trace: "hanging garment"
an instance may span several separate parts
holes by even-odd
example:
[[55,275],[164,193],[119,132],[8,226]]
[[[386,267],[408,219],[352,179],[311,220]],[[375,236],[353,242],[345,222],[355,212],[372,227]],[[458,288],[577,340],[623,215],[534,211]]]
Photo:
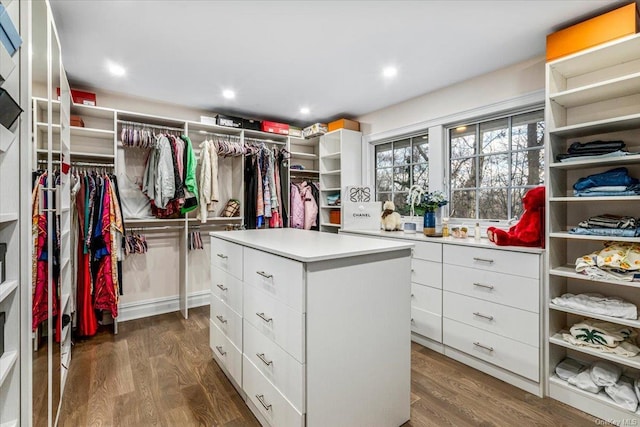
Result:
[[211,203],[207,206],[208,212],[214,212],[216,208],[218,202],[220,202],[220,196],[218,172],[218,155],[217,150],[214,149],[214,145],[212,141],[209,142],[210,147],[209,151],[211,172],[211,197],[210,195]]
[[304,228],[305,220],[305,209],[303,200],[299,188],[295,183],[290,183],[290,207],[291,211],[290,216],[290,228],[302,229]]
[[245,185],[245,204],[244,208],[245,222],[245,227],[248,229],[256,229],[257,219],[256,213],[257,209],[257,200],[258,188],[256,159],[255,156],[249,155],[245,157],[244,175]]
[[[287,183],[287,168],[288,154],[285,150],[281,150],[278,157],[279,184],[280,186],[281,201],[288,200],[288,191],[287,191],[289,187]],[[286,203],[280,203],[281,209],[282,227],[288,227],[288,215]]]
[[79,238],[76,250],[78,259],[78,264],[76,272],[77,292],[76,302],[77,306],[76,316],[77,332],[78,336],[93,336],[97,331],[98,325],[96,315],[93,309],[92,298],[92,283],[90,267],[90,255],[88,249],[86,235],[88,221],[86,205],[90,203],[89,196],[89,179],[86,175],[81,177],[81,187],[76,200],[76,209],[78,216],[78,232]]
[[169,139],[164,135],[158,135],[156,140],[157,160],[156,176],[154,184],[155,188],[155,196],[154,198],[155,206],[160,209],[165,209],[170,201],[174,198],[176,190],[176,182],[174,170],[173,151]]
[[300,186],[300,196],[304,204],[304,229],[309,231],[312,227],[317,226],[318,205],[313,195],[311,187],[314,184],[310,184],[307,182],[303,182]]
[[183,178],[185,187],[185,202],[181,210],[182,214],[195,210],[198,205],[198,189],[196,177],[197,161],[193,149],[191,140],[186,135],[182,135],[181,137],[185,144],[184,156],[185,160],[184,159],[185,166]]

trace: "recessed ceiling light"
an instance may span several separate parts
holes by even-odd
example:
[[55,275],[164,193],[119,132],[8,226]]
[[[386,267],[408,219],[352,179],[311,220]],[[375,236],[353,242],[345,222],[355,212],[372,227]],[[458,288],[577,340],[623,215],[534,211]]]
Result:
[[235,97],[235,93],[233,90],[227,89],[225,90],[223,90],[222,94],[225,99],[234,99]]
[[398,71],[396,67],[392,66],[388,66],[383,69],[383,76],[386,78],[392,78],[396,76]]
[[118,64],[109,61],[108,64],[108,69],[111,74],[118,77],[125,76],[126,72],[125,68]]
[[310,113],[310,109],[307,107],[303,107],[299,109],[301,114],[305,114],[305,115]]

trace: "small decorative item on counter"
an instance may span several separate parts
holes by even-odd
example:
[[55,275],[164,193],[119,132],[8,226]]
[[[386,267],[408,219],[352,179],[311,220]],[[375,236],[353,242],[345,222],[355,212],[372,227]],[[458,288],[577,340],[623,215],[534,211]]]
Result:
[[474,239],[477,243],[478,242],[481,240],[481,235],[480,226],[478,222],[476,222],[474,229]]
[[449,218],[446,217],[442,219],[442,236],[445,237],[449,237],[449,228],[448,224]]
[[402,222],[401,217],[399,213],[395,212],[395,204],[389,200],[384,202],[383,209],[384,209],[381,215],[381,228],[386,231],[391,231],[402,230]]
[[415,223],[411,222],[405,222],[403,225],[403,227],[404,233],[409,234],[415,234],[417,229],[417,227]]
[[420,203],[416,205],[416,207],[425,209],[423,225],[424,223],[423,233],[427,236],[436,234],[435,225],[436,225],[435,216],[436,209],[449,204],[443,192],[439,191],[434,191],[432,192],[426,192],[423,197]]
[[499,246],[507,246],[544,247],[544,216],[545,194],[545,187],[541,186],[529,190],[523,197],[522,201],[523,209],[523,213],[519,221],[507,231],[494,227],[487,228],[487,236],[489,240]]
[[468,229],[466,226],[462,225],[463,226],[458,226],[452,227],[450,232],[452,237],[457,238],[467,238],[468,233]]

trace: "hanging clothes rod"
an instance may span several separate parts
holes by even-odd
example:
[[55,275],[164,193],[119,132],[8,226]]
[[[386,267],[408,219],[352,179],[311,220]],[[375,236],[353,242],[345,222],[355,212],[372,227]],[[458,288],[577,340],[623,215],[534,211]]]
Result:
[[[103,163],[81,162],[76,162],[72,161],[71,163],[70,161],[71,166],[92,167],[106,167],[113,168],[116,166],[112,163]],[[40,164],[46,164],[49,162],[46,160],[38,160],[36,161]],[[60,160],[53,160],[52,163],[60,164]]]
[[184,132],[184,128],[179,128],[159,125],[155,125],[138,122],[128,121],[122,120],[118,120],[118,123],[135,126],[152,128],[156,129],[167,130],[172,130],[177,131]]
[[140,231],[159,231],[166,230],[181,229],[185,227],[181,225],[168,225],[166,226],[161,226],[139,227],[131,227],[127,226],[127,232]]

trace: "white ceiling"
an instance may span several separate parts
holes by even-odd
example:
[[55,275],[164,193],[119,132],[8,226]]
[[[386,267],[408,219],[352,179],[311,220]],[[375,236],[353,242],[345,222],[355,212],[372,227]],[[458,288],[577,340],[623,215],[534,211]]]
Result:
[[[610,0],[461,1],[110,1],[50,0],[61,42],[64,65],[72,84],[106,90],[220,112],[224,112],[263,119],[270,118],[305,124],[341,116],[355,117],[544,53],[546,34],[626,2]],[[119,78],[110,75],[106,66],[108,59],[126,67],[126,76]],[[386,82],[381,73],[383,66],[397,65],[398,76]],[[235,100],[224,100],[221,91],[230,87],[238,93]],[[303,106],[308,106],[312,112],[306,117],[298,111]]]

